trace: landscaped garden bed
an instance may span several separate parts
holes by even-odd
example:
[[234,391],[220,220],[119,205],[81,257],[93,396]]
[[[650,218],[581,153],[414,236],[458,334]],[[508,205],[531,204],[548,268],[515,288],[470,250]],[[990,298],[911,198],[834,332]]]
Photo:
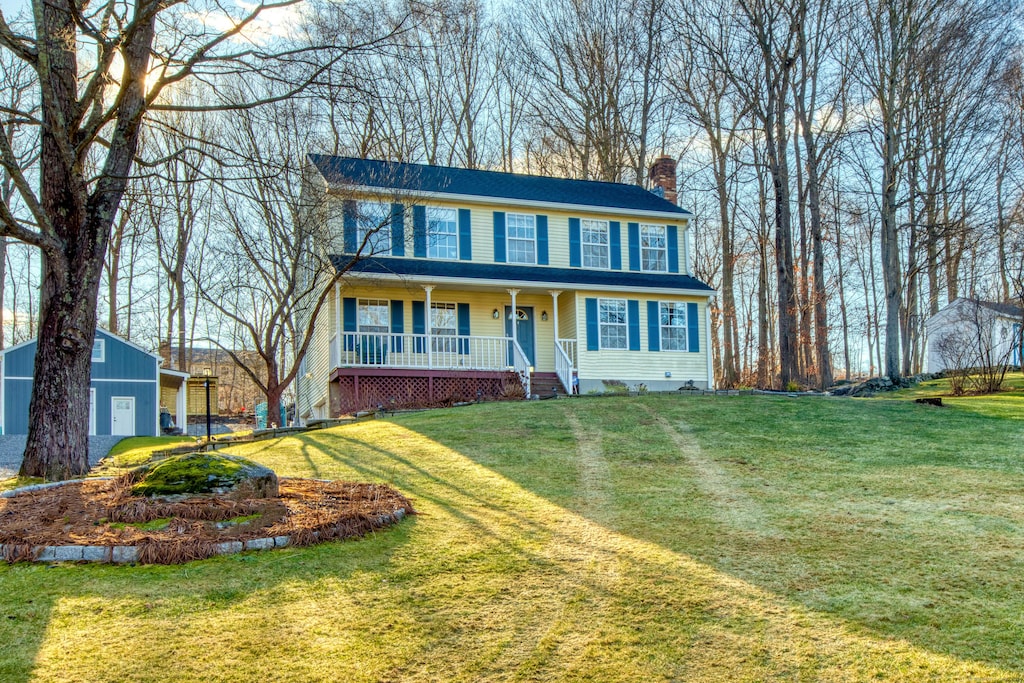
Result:
[[281,478],[277,497],[232,499],[221,493],[153,498],[134,492],[137,476],[131,473],[115,479],[74,481],[64,485],[24,491],[0,500],[0,541],[4,560],[73,560],[175,564],[243,550],[291,546],[304,546],[326,541],[358,537],[394,523],[414,511],[410,501],[389,486],[378,484]]

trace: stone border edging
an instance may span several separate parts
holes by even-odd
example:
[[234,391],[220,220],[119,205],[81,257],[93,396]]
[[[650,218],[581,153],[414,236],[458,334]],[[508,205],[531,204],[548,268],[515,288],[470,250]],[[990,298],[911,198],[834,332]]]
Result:
[[[19,556],[19,551],[23,552],[26,546],[15,544],[0,544],[0,560],[12,563],[21,560],[27,560],[37,562],[87,562],[117,564],[130,564],[138,561],[138,546],[103,546],[83,545],[31,546],[31,558]],[[214,555],[228,555],[250,550],[266,550],[285,547],[291,544],[291,536],[286,535],[238,541],[227,541],[214,544]],[[9,498],[20,493],[24,493],[51,488],[84,481],[81,479],[32,485],[0,493],[0,497]],[[383,527],[397,523],[403,519],[406,513],[404,508],[400,508],[392,513],[379,516],[377,520]],[[110,476],[92,480],[110,480]],[[313,532],[314,538],[319,538],[319,532]]]

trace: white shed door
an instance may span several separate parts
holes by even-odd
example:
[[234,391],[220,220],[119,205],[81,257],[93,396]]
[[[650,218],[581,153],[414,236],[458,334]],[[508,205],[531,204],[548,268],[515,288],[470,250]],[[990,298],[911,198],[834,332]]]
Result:
[[111,417],[112,421],[111,434],[116,435],[131,436],[135,434],[135,397],[112,397],[112,406]]

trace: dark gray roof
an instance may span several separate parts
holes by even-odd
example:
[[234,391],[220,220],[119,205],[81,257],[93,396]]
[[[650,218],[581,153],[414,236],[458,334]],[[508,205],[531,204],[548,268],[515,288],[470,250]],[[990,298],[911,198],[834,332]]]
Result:
[[[456,277],[470,279],[498,280],[510,283],[562,283],[569,285],[601,287],[606,286],[618,286],[642,289],[672,289],[713,293],[712,287],[688,275],[626,271],[597,270],[483,263],[388,257],[369,257],[358,260],[352,265],[351,272],[367,274],[439,277]],[[351,259],[350,255],[332,255],[332,261],[337,269],[345,268]]]
[[308,158],[329,184],[362,186],[440,194],[451,194],[601,207],[680,214],[680,218],[691,216],[689,212],[637,185],[568,179],[488,171],[310,154]]
[[1024,318],[1024,309],[1013,304],[1005,303],[982,301],[979,300],[975,302],[982,307],[989,309],[1005,316],[1016,318]]

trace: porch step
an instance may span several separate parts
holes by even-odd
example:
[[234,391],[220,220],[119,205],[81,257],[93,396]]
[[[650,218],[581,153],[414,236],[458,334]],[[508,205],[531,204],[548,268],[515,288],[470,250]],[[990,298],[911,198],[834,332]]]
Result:
[[531,377],[531,393],[542,399],[549,398],[556,396],[566,396],[565,390],[555,373],[544,373],[534,372]]

